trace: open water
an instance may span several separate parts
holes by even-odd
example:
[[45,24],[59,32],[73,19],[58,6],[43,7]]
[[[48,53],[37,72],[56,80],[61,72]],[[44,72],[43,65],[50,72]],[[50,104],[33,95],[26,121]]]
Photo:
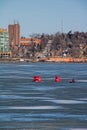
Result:
[[[71,63],[69,64],[59,63],[9,63],[0,63],[0,129],[3,130],[7,129],[8,130],[62,130],[87,130],[87,64],[83,64]],[[33,81],[33,77],[36,75],[40,75],[42,80],[42,82],[37,83]],[[61,78],[61,83],[57,83],[53,80],[55,80],[55,76],[60,76]],[[76,82],[74,83],[70,83],[70,82],[72,78],[74,78]]]

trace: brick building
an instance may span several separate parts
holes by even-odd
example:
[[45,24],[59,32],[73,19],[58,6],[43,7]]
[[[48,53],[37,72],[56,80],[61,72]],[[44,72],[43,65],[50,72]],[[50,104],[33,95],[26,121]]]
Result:
[[19,23],[15,23],[12,25],[8,25],[8,27],[9,39],[10,47],[19,46],[20,40],[20,27]]
[[34,42],[36,45],[41,44],[41,40],[37,38],[29,38],[21,37],[20,40],[20,46],[31,46]]

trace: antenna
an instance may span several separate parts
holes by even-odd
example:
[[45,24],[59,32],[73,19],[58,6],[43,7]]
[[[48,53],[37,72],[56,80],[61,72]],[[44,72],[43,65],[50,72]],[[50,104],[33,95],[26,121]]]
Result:
[[16,23],[14,18],[14,25]]
[[63,18],[61,21],[61,33],[63,33]]

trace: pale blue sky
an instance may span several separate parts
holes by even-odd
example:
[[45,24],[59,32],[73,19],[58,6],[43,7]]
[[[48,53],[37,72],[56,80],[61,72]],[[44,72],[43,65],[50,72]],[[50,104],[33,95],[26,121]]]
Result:
[[87,0],[0,0],[0,27],[4,28],[8,28],[8,24],[12,24],[15,22],[13,21],[18,21],[20,23],[21,27],[21,36],[28,36],[33,33],[38,33],[43,34],[41,33],[51,34],[62,31],[67,33],[68,31],[72,30],[73,32],[76,31],[80,31],[87,32]]

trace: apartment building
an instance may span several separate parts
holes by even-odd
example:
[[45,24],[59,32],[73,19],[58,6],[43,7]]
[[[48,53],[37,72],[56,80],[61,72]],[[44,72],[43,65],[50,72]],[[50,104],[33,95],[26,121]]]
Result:
[[9,41],[9,38],[8,31],[5,29],[0,28],[0,58],[5,57],[9,57],[10,55]]

